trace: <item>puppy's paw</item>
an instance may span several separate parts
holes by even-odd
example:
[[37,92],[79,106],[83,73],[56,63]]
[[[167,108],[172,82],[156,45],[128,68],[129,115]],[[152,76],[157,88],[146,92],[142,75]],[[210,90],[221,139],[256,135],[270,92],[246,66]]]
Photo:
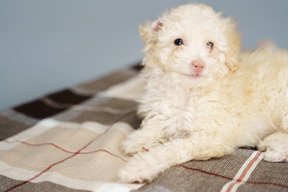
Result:
[[279,132],[275,132],[267,137],[261,142],[259,143],[258,148],[259,150],[264,151],[264,160],[272,162],[288,162],[288,142],[287,138],[288,134],[286,133]]
[[281,151],[271,150],[267,150],[264,154],[264,160],[271,162],[288,162],[288,153],[285,153]]
[[134,156],[123,168],[119,170],[118,175],[121,181],[131,183],[140,183],[149,182],[151,181],[157,176],[160,171],[157,166],[153,166],[150,162],[144,161],[146,160],[142,158],[142,153]]
[[121,169],[120,170],[118,173],[118,177],[119,177],[121,181],[129,183],[143,183],[149,180],[147,179],[140,174],[141,173],[134,172],[134,170],[130,170],[130,168],[124,167],[125,168]]

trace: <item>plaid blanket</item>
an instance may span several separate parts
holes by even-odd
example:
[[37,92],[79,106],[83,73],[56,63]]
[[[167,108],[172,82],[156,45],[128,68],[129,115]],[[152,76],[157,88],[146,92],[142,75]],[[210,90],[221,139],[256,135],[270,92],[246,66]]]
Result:
[[263,154],[255,150],[246,148],[238,149],[235,153],[219,159],[214,159],[207,161],[193,161],[172,167],[151,183],[145,185],[121,183],[117,177],[117,170],[126,164],[129,157],[120,152],[119,145],[133,130],[139,127],[141,120],[136,114],[137,106],[137,99],[141,94],[143,81],[138,75],[139,71],[135,68],[130,68],[118,71],[101,78],[62,90],[42,97],[38,99],[4,111],[0,112],[0,191],[43,191],[89,191],[104,192],[108,191],[115,192],[136,191],[140,192],[205,191],[254,191],[288,191],[288,163],[272,163],[263,161]]

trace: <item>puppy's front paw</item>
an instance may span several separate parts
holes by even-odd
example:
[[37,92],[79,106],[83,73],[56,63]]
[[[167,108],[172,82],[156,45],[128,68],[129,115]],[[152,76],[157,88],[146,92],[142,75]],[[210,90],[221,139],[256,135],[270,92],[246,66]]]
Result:
[[[118,176],[121,180],[121,181],[129,183],[143,183],[149,180],[145,178],[141,173],[137,173],[132,170],[130,170],[130,167],[125,167],[119,170],[121,171],[118,172]],[[139,172],[141,172],[140,170]]]
[[131,183],[138,183],[149,182],[153,180],[158,174],[160,171],[157,166],[153,166],[150,161],[150,163],[146,161],[145,162],[145,158],[142,158],[143,153],[142,153],[135,155],[123,168],[119,170],[118,175],[121,181]]

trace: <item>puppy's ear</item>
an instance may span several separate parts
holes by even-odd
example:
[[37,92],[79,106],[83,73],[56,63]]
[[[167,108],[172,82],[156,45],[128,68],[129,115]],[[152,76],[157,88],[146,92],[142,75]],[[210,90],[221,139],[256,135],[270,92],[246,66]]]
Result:
[[[146,22],[145,24],[139,25],[139,33],[141,38],[144,42],[145,43],[144,47],[143,52],[146,53],[146,57],[143,58],[142,64],[143,66],[152,65],[158,62],[152,61],[152,60],[156,59],[155,54],[154,55],[155,51],[158,37],[158,33],[160,29],[161,31],[162,24],[163,23],[158,20],[157,20],[153,22]],[[147,55],[149,55],[150,54],[149,58]]]
[[141,39],[142,39],[146,42],[148,42],[154,40],[157,33],[160,29],[162,25],[162,23],[158,20],[157,20],[153,22],[148,22],[139,26],[139,31]]
[[231,71],[235,71],[238,67],[238,56],[240,49],[241,45],[240,40],[240,36],[237,30],[236,30],[234,22],[233,23],[232,19],[228,18],[227,22],[229,23],[226,27],[227,46],[228,49],[227,50],[225,54],[226,58],[226,63],[228,67]]
[[162,25],[162,23],[158,20],[157,20],[153,22],[148,22],[144,24],[140,25],[139,26],[139,31],[141,39],[144,39],[142,40],[146,41],[152,38],[155,34],[155,33],[159,31]]

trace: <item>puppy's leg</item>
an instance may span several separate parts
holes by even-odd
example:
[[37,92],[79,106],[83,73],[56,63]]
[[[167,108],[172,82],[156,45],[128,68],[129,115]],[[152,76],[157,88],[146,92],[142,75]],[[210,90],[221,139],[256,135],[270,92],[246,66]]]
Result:
[[264,160],[272,162],[288,162],[288,133],[280,132],[276,132],[268,136],[261,142],[260,142],[258,147],[260,151],[265,151],[264,156]]
[[163,142],[166,142],[163,135],[164,134],[162,129],[158,127],[160,126],[159,125],[155,125],[151,119],[150,121],[142,123],[141,127],[140,129],[135,131],[131,134],[128,137],[121,145],[121,149],[125,154],[129,155],[133,155],[139,152],[146,151],[150,150],[153,147],[159,145]]
[[158,146],[151,149],[147,152],[137,153],[119,172],[119,176],[122,181],[129,182],[138,182],[151,181],[160,173],[166,170],[170,167],[193,159],[198,160],[206,160],[215,157],[220,157],[226,154],[226,153],[230,153],[234,150],[233,146],[227,144],[223,138],[219,139],[215,138],[215,136],[203,137],[196,136],[198,137],[189,138],[177,139],[170,141]]

